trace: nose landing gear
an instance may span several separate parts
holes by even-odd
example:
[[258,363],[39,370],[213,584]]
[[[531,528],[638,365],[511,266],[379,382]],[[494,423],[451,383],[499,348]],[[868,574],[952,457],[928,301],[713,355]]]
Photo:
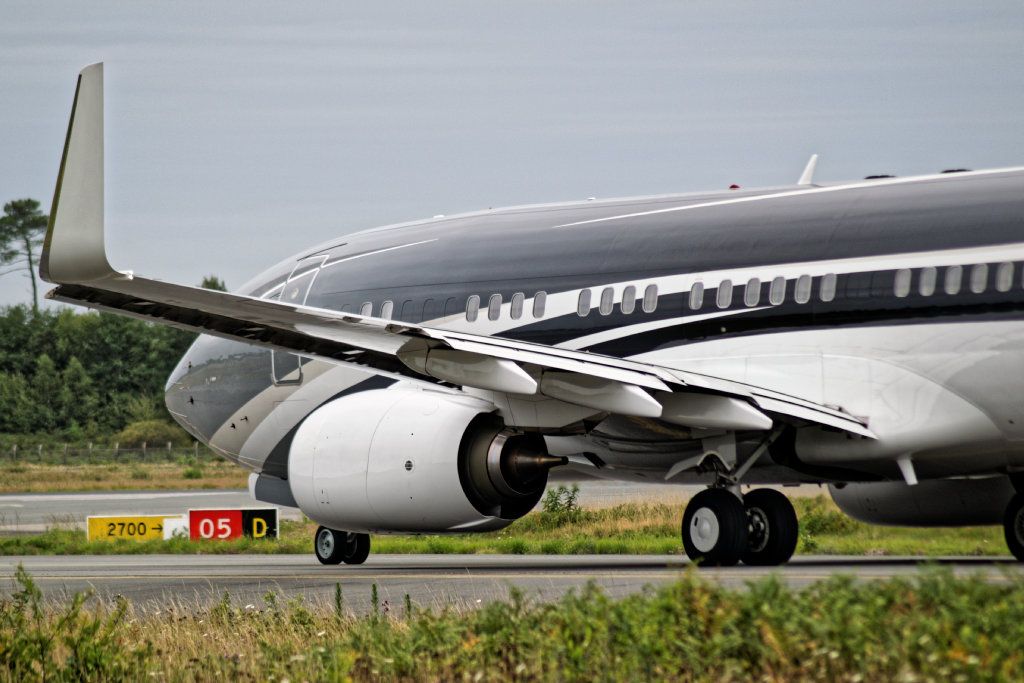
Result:
[[324,565],[336,565],[343,562],[347,564],[362,564],[368,557],[370,550],[370,538],[368,534],[339,531],[320,526],[314,534],[314,551],[317,558]]

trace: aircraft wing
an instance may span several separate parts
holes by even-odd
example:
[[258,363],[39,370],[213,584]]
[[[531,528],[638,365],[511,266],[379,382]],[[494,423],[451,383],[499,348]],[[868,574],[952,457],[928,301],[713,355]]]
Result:
[[525,395],[539,394],[603,412],[663,419],[680,424],[705,428],[770,430],[776,420],[817,424],[874,439],[869,427],[843,411],[743,383],[606,356],[505,339],[451,331],[147,279],[109,266],[104,243],[103,198],[103,114],[102,63],[85,68],[80,75],[40,264],[40,277],[59,286],[48,294],[49,298],[329,360],[363,365],[379,371],[507,393]]

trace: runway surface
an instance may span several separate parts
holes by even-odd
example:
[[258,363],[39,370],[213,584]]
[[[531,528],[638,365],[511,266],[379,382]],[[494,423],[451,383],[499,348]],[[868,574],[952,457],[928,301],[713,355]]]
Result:
[[[677,579],[688,568],[686,558],[669,556],[374,555],[362,566],[322,566],[310,555],[272,555],[194,556],[190,555],[15,557],[0,558],[4,592],[14,586],[12,578],[19,563],[29,571],[48,597],[57,598],[69,592],[92,588],[101,596],[124,595],[143,607],[159,608],[171,600],[193,607],[208,604],[227,592],[234,604],[262,606],[262,598],[269,590],[286,597],[302,596],[312,603],[333,601],[336,583],[341,585],[347,606],[358,612],[369,609],[372,584],[378,584],[381,599],[398,607],[408,593],[416,605],[472,607],[507,597],[511,586],[519,587],[534,600],[554,600],[592,580],[613,596],[622,596]],[[801,587],[837,575],[850,575],[862,580],[913,576],[926,566],[939,564],[959,574],[981,573],[994,583],[1024,580],[1024,570],[1007,558],[948,558],[927,561],[916,558],[880,558],[801,556],[782,568],[741,567],[699,570],[702,576],[730,587],[742,587],[748,581],[776,574],[793,587]]]

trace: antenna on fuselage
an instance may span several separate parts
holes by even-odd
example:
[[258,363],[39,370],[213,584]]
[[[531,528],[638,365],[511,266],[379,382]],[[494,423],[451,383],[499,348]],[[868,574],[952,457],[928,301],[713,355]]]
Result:
[[813,184],[813,175],[815,171],[818,158],[818,154],[812,154],[796,184],[802,186],[809,186]]

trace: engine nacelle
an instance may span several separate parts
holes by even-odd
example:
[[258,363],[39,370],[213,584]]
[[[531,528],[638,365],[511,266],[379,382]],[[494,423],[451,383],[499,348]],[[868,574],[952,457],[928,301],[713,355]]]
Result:
[[925,480],[911,487],[902,482],[881,482],[848,484],[842,486],[830,485],[830,493],[835,502],[847,515],[872,524],[927,527],[942,526],[990,525],[1001,523],[1008,503],[1015,490],[1008,477],[992,477],[983,479]]
[[504,527],[533,508],[543,494],[549,469],[566,460],[548,455],[543,436],[509,431],[489,403],[473,397],[396,387],[391,389],[367,391],[345,396],[323,405],[307,417],[296,432],[290,449],[288,467],[290,489],[300,509],[313,520],[332,529],[362,532],[458,532],[491,530]]

